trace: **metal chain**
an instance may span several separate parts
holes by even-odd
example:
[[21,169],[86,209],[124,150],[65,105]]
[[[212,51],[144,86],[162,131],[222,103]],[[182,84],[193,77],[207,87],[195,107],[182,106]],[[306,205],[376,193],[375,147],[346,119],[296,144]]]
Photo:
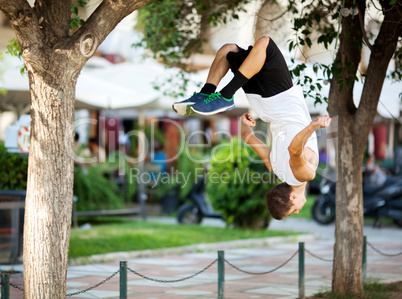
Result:
[[402,252],[401,252],[394,254],[386,254],[380,251],[374,247],[371,243],[367,242],[368,245],[375,251],[381,255],[390,257],[394,257],[397,256],[402,255]]
[[[175,280],[162,280],[149,277],[146,276],[128,267],[127,270],[145,279],[156,282],[165,283],[172,283],[184,281],[192,278],[200,274],[210,268],[214,264],[219,260],[216,259],[203,269],[187,277]],[[229,261],[225,259],[225,262],[235,269],[241,272],[252,275],[262,275],[271,273],[279,269],[284,266],[298,254],[300,250],[297,250],[289,259],[279,266],[269,271],[263,272],[252,272],[243,270],[229,262]],[[73,293],[69,293],[65,296],[69,297],[77,295],[92,290],[105,283],[122,271],[120,267],[116,272],[102,281],[86,289]],[[386,254],[375,248],[371,243],[367,242],[367,243],[373,250],[382,255],[392,257],[402,255],[402,252],[394,254]],[[314,254],[309,250],[305,249],[305,251],[314,257],[320,260],[332,263],[333,259],[325,259],[318,256]],[[12,287],[21,291],[24,292],[23,287],[18,286],[12,283],[9,283]]]
[[277,270],[285,265],[298,254],[299,250],[297,250],[291,257],[282,264],[279,266],[269,271],[263,272],[251,272],[243,270],[234,265],[225,259],[225,262],[235,269],[241,272],[252,275],[262,275],[271,273]]
[[172,283],[184,281],[194,277],[205,271],[209,268],[215,263],[216,263],[218,259],[216,259],[206,267],[198,272],[195,273],[187,277],[175,280],[162,280],[149,277],[146,276],[136,271],[131,269],[132,268],[127,268],[129,271],[145,279],[156,282],[167,283]]
[[10,282],[9,285],[16,289],[20,290],[20,291],[24,292],[24,291],[23,287],[18,286]]
[[309,251],[309,250],[306,249],[304,250],[312,256],[320,260],[328,262],[333,262],[333,259],[328,259],[322,258],[316,255]]
[[[65,296],[69,297],[83,293],[84,293],[93,289],[94,289],[110,280],[112,278],[120,272],[121,272],[121,269],[119,269],[110,276],[105,279],[97,284],[86,289],[73,293],[69,293]],[[9,285],[21,291],[21,292],[25,292],[24,291],[23,287],[18,286],[10,282]]]
[[112,278],[120,272],[121,272],[122,269],[120,268],[110,276],[105,279],[102,281],[88,288],[74,293],[70,293],[65,296],[69,297],[83,293],[84,293],[93,289],[94,289],[110,280]]

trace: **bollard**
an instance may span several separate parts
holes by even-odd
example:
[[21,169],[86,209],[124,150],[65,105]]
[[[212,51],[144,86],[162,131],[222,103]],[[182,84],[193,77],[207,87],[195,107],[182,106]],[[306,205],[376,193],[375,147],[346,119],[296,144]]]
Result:
[[224,297],[224,265],[225,261],[224,256],[224,251],[218,251],[218,299],[223,299]]
[[366,279],[366,275],[367,257],[367,236],[363,236],[363,244],[362,261],[362,275],[363,283],[365,283]]
[[120,299],[127,299],[127,262],[125,261],[120,261],[120,270],[121,268],[120,275]]
[[1,298],[4,299],[9,299],[10,293],[10,284],[9,278],[10,280],[9,274],[1,274]]
[[299,299],[304,299],[305,297],[305,275],[304,270],[305,263],[304,258],[305,260],[304,242],[299,242],[299,286]]

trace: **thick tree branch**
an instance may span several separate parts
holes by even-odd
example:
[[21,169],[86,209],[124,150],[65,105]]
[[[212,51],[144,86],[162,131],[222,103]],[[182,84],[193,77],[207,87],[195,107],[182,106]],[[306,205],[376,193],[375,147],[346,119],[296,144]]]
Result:
[[0,0],[0,8],[5,14],[14,30],[19,43],[24,60],[30,60],[40,66],[41,61],[40,60],[42,44],[44,37],[39,27],[39,20],[35,10],[31,8],[27,1],[23,0],[10,1],[4,0]]
[[365,1],[360,0],[360,1],[357,2],[357,6],[359,11],[358,16],[363,39],[367,47],[372,51],[373,51],[373,47],[370,43],[367,37],[367,34],[364,25],[364,18],[366,7]]
[[[329,113],[333,116],[347,112],[351,115],[356,114],[356,108],[353,101],[353,85],[354,87],[356,73],[359,65],[361,56],[362,34],[359,25],[359,20],[356,18],[352,19],[350,16],[347,18],[342,18],[342,30],[339,39],[339,47],[334,64],[334,72],[331,84],[329,98]],[[346,8],[352,5],[352,1],[349,0],[348,3],[344,3]]]
[[15,18],[15,16],[19,15],[19,13],[31,11],[31,7],[30,6],[26,0],[18,0],[12,1],[4,0],[0,0],[0,9],[6,16],[10,21]]
[[371,128],[372,123],[377,110],[379,99],[389,63],[397,47],[398,39],[402,34],[402,20],[400,16],[402,8],[397,5],[394,5],[394,9],[388,10],[385,14],[384,20],[382,24],[371,53],[364,86],[362,92],[360,104],[356,116],[356,130],[364,130],[360,136],[367,136],[369,128]]
[[134,11],[148,4],[152,0],[104,0],[97,8],[81,28],[75,32],[73,36],[67,40],[67,47],[81,47],[81,53],[86,59],[93,55],[90,53],[93,52],[122,19]]
[[57,0],[36,0],[34,8],[38,15],[40,28],[45,32],[45,35],[51,44],[53,44],[55,39],[59,37],[65,37],[69,35],[69,28],[71,16],[71,1]]

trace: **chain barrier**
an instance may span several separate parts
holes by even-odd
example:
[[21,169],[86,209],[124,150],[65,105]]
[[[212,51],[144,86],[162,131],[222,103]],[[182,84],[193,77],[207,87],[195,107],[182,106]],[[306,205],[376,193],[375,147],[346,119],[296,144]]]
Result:
[[[83,293],[84,293],[93,289],[94,289],[110,280],[112,278],[120,272],[121,272],[121,269],[119,269],[110,276],[105,279],[97,284],[94,285],[88,288],[74,293],[69,293],[65,295],[68,297],[69,297]],[[9,285],[14,288],[19,290],[22,292],[24,292],[24,288],[14,284],[10,282]]]
[[21,287],[10,282],[9,285],[14,288],[20,290],[21,292],[25,292],[24,291],[23,287]]
[[368,245],[375,251],[381,255],[390,257],[394,257],[397,256],[402,255],[402,252],[401,252],[394,254],[387,254],[382,252],[373,246],[371,243],[367,242]]
[[120,272],[121,272],[122,269],[120,268],[110,276],[105,279],[102,281],[86,289],[73,293],[69,293],[65,296],[70,297],[76,295],[81,294],[96,288],[101,285],[107,282],[108,281]]
[[[165,283],[172,283],[181,282],[192,278],[200,274],[208,269],[218,261],[218,259],[216,259],[207,266],[201,270],[189,276],[180,279],[172,280],[165,280],[153,278],[144,275],[128,267],[127,269],[134,274],[148,280],[156,282]],[[241,272],[252,275],[263,275],[271,273],[283,267],[295,257],[299,253],[298,249],[289,259],[279,266],[271,270],[263,272],[252,272],[243,270],[229,262],[228,260],[224,260],[228,265]],[[86,289],[73,293],[69,293],[65,296],[69,297],[84,293],[94,289],[105,283],[122,271],[122,268],[120,268],[111,275],[100,282]],[[371,243],[367,242],[368,245],[375,251],[381,255],[391,257],[402,255],[402,252],[397,253],[393,254],[387,254],[382,252],[373,246]],[[320,257],[308,250],[304,248],[305,252],[306,252],[315,258],[327,262],[332,262],[334,259],[327,259]],[[14,288],[20,290],[18,291],[24,292],[24,288],[14,284],[10,282],[9,285]]]
[[237,270],[244,273],[252,275],[263,275],[271,273],[279,269],[284,266],[291,260],[299,253],[299,250],[297,250],[291,257],[282,264],[279,266],[269,271],[263,272],[251,272],[243,270],[234,265],[227,260],[225,258],[225,262],[232,267]]
[[318,256],[314,254],[310,251],[306,249],[305,248],[305,252],[309,253],[310,255],[320,260],[327,262],[333,262],[333,259],[326,259]]
[[156,282],[165,283],[172,283],[184,281],[194,277],[200,274],[208,269],[215,263],[219,260],[217,259],[215,259],[215,260],[203,269],[191,275],[190,276],[175,280],[162,280],[149,277],[142,274],[128,267],[127,270],[145,279]]

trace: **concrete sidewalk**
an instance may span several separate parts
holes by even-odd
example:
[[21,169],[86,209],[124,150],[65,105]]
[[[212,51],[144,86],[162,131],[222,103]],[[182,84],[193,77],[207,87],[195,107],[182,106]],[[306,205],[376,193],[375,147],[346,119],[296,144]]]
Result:
[[[196,277],[178,282],[171,283],[166,281],[184,279],[204,269],[217,259],[217,250],[224,250],[226,260],[231,264],[225,263],[225,275],[224,298],[298,298],[298,258],[297,254],[284,266],[269,274],[260,274],[272,270],[286,262],[298,249],[298,241],[305,241],[305,256],[305,290],[306,296],[325,290],[330,290],[332,270],[332,260],[334,239],[334,225],[320,226],[309,220],[288,217],[285,221],[273,221],[269,228],[273,230],[289,230],[313,232],[315,237],[310,234],[297,239],[277,239],[273,241],[247,241],[234,243],[228,242],[206,245],[192,250],[185,248],[156,252],[152,251],[144,252],[142,258],[138,254],[118,253],[104,257],[108,261],[103,263],[99,262],[81,266],[70,266],[68,270],[67,293],[69,294],[81,291],[101,282],[119,269],[119,261],[126,260],[130,269],[150,278],[163,281],[157,282],[148,280],[128,271],[128,298],[160,299],[167,298],[217,298],[218,286],[217,262]],[[367,278],[385,282],[402,281],[402,255],[391,257],[382,255],[368,245],[367,254]],[[402,252],[402,229],[392,226],[375,229],[366,225],[365,232],[368,242],[382,253],[393,254]],[[108,281],[93,290],[75,296],[71,298],[119,298],[119,273]],[[202,225],[225,226],[221,220],[205,219]],[[149,218],[148,221],[175,223],[175,218]],[[11,288],[12,298],[22,298],[21,291]],[[22,278],[13,275],[11,282],[17,285],[22,284]],[[254,275],[241,271],[246,271],[258,274]]]

